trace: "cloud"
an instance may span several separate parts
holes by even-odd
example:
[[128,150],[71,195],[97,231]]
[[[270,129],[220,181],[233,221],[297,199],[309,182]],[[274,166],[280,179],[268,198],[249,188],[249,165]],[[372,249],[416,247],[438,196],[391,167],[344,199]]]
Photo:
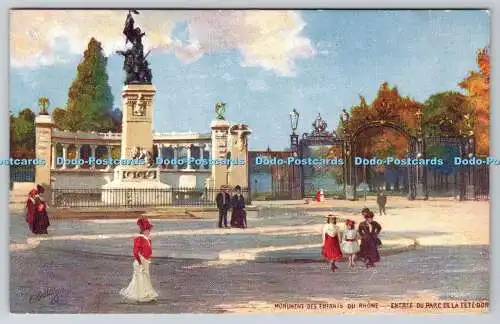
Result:
[[251,79],[247,81],[248,88],[252,91],[257,92],[264,92],[268,90],[269,88],[268,84],[263,80],[261,79]]
[[[171,10],[153,11],[148,10],[135,17],[136,22],[147,34],[145,38],[145,48],[155,51],[170,51],[180,60],[187,63],[195,61],[205,55],[236,50],[240,52],[242,66],[261,67],[275,72],[280,75],[291,76],[295,74],[295,60],[314,56],[316,52],[310,40],[301,34],[305,25],[299,13],[294,11],[246,11],[242,10],[192,11]],[[109,55],[124,46],[124,38],[121,31],[127,11],[116,10],[14,10],[11,13],[11,33],[10,37],[11,63],[13,67],[49,65],[64,61],[70,55],[81,55],[91,37],[95,37],[102,43],[105,54]],[[187,27],[187,41],[182,42],[173,35],[174,27],[180,23],[185,23]],[[59,44],[65,43],[64,51]]]

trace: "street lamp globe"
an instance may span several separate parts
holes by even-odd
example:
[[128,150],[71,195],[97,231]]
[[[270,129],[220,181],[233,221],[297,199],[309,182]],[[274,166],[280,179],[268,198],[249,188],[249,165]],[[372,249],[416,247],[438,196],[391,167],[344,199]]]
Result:
[[292,132],[295,133],[296,129],[297,131],[298,124],[299,114],[295,108],[290,113],[290,119]]

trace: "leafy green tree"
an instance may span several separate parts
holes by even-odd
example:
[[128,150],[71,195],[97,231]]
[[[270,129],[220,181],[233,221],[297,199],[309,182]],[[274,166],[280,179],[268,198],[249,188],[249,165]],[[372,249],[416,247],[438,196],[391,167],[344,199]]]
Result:
[[52,119],[57,129],[61,129],[63,130],[67,128],[65,125],[66,119],[66,109],[57,107],[59,108],[55,108],[52,112]]
[[11,144],[10,152],[12,157],[17,158],[35,158],[35,149],[36,141],[35,137],[36,133],[35,124],[35,114],[30,108],[25,108],[16,116],[11,113],[10,116],[10,146]]
[[463,95],[457,92],[449,91],[432,95],[424,104],[423,115],[423,121],[424,129],[428,134],[432,134],[436,136],[452,136],[456,137],[464,135],[466,132],[466,124],[468,118],[472,118],[473,108],[466,96]]
[[70,88],[68,94],[67,109],[62,126],[66,129],[72,131],[100,131],[104,132],[113,130],[113,122],[111,117],[111,113],[113,109],[113,98],[111,89],[108,83],[108,77],[106,69],[107,65],[107,59],[103,53],[101,43],[92,37],[84,53],[83,58],[77,69],[77,75]]

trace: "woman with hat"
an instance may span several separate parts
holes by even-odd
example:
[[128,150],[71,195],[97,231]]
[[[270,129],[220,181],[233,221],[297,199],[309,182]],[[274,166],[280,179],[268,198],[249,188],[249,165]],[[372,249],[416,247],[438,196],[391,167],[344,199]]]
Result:
[[345,231],[343,231],[341,247],[343,254],[348,257],[349,263],[350,268],[354,267],[355,263],[355,258],[356,254],[360,251],[358,240],[358,233],[355,228],[355,221],[348,219],[346,222],[346,227]]
[[40,185],[36,185],[36,189],[32,189],[29,194],[26,205],[26,220],[32,233],[37,235],[44,234],[48,234],[47,230],[50,225],[48,214],[46,208],[46,203],[40,195],[44,193],[44,187]]
[[358,256],[365,260],[366,268],[374,267],[376,263],[380,261],[380,257],[378,249],[381,244],[381,242],[378,236],[382,229],[381,225],[377,222],[373,220],[374,216],[373,212],[366,208],[362,212],[362,213],[366,220],[359,224],[358,231],[361,237],[361,241],[360,250]]
[[231,227],[241,228],[243,229],[247,227],[246,217],[245,204],[245,200],[241,192],[241,187],[238,185],[234,188],[236,192],[235,195],[233,195],[231,203],[232,207],[231,222],[230,220]]
[[147,218],[143,217],[138,219],[137,224],[140,229],[140,233],[134,240],[133,254],[135,259],[133,263],[133,274],[132,279],[127,288],[121,290],[120,294],[127,299],[138,302],[146,302],[154,300],[158,297],[158,294],[152,286],[149,267],[151,262],[152,250],[150,237],[150,233],[153,227],[149,222]]
[[327,217],[327,222],[323,228],[323,235],[322,254],[325,259],[331,262],[331,269],[333,273],[338,268],[335,264],[335,262],[342,259],[342,254],[340,246],[339,235],[339,229],[336,223],[336,217],[334,217],[332,213],[329,213]]

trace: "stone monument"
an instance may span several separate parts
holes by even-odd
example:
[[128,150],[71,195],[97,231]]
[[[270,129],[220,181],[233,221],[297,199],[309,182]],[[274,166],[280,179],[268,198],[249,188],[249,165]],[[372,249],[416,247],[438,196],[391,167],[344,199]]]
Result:
[[233,187],[238,185],[242,188],[248,188],[249,186],[248,179],[249,181],[248,164],[248,137],[252,132],[246,124],[237,124],[230,127],[229,131],[231,143],[231,159],[242,163],[231,165],[229,176],[229,185]]
[[[133,14],[140,14],[135,10],[129,10],[123,32],[126,37],[126,46],[129,42],[132,46],[124,51],[116,51],[124,57],[125,80],[123,89],[121,94],[123,114],[121,145],[121,159],[128,161],[136,159],[144,163],[137,165],[120,165],[115,168],[113,181],[103,186],[104,191],[102,197],[103,202],[107,203],[120,202],[124,200],[124,194],[127,201],[134,204],[142,204],[146,205],[153,204],[159,201],[171,202],[170,186],[160,182],[160,169],[154,165],[152,154],[153,144],[152,124],[153,110],[153,99],[156,92],[155,88],[152,84],[152,74],[143,49],[142,39],[145,35],[140,28],[134,26]],[[158,189],[146,191],[140,189]]]
[[229,122],[224,118],[226,103],[218,102],[215,106],[216,119],[211,124],[211,136],[212,148],[211,157],[215,160],[223,160],[242,161],[242,164],[212,164],[211,177],[207,179],[207,188],[219,188],[223,185],[228,185],[232,187],[238,185],[243,188],[248,188],[248,136],[252,133],[247,125],[239,124],[231,126]]
[[[230,158],[228,131],[230,127],[229,122],[225,120],[224,116],[225,110],[225,104],[220,102],[215,105],[216,119],[211,124],[211,138],[212,148],[211,157],[215,160],[222,160]],[[223,185],[229,185],[229,178],[230,166],[212,163],[211,178],[209,178],[207,186],[211,188],[219,188]]]

